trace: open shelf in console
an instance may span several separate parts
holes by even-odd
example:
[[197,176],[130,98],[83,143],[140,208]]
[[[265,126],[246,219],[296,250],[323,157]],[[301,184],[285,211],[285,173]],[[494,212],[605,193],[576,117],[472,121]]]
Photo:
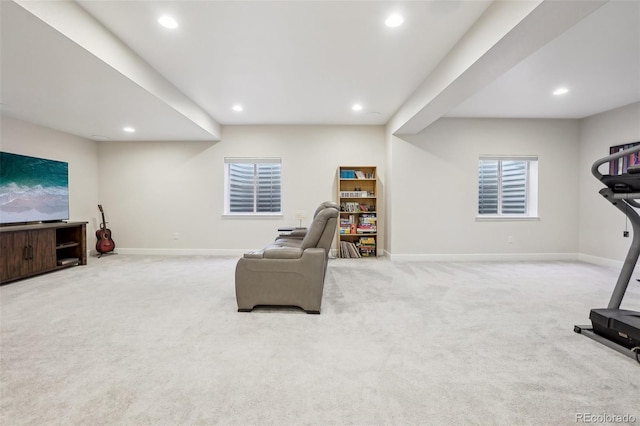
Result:
[[86,264],[86,239],[84,226],[73,226],[69,227],[61,227],[56,229],[56,263],[58,267],[66,267],[81,264]]

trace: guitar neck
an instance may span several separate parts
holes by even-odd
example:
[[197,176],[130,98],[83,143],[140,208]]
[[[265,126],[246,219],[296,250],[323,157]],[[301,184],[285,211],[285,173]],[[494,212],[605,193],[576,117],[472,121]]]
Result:
[[106,229],[106,223],[103,209],[101,205],[98,205],[99,210],[101,214],[102,220],[102,224],[100,225],[101,229]]

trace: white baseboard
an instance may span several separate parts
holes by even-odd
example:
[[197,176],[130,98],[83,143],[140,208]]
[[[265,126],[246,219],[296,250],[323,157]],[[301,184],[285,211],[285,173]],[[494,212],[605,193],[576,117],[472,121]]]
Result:
[[477,254],[393,254],[387,253],[388,256],[391,261],[420,261],[443,262],[472,262],[495,261],[575,261],[579,259],[578,253],[515,253]]
[[[620,269],[624,262],[578,253],[521,253],[515,254],[511,253],[505,254],[393,254],[381,249],[377,255],[387,257],[390,261],[403,262],[415,261],[432,262],[471,262],[494,261],[581,261],[598,265]],[[177,249],[165,248],[161,249],[147,248],[118,248],[114,251],[121,254],[140,255],[185,256],[226,256],[241,257],[245,253],[257,249]],[[334,258],[337,254],[337,249],[331,249],[330,255]],[[97,256],[96,250],[90,250],[89,256]]]
[[240,257],[245,253],[256,249],[176,249],[166,248],[162,249],[142,248],[116,248],[115,252],[120,254],[143,255],[183,256],[194,256],[198,255],[207,256],[229,256]]
[[624,262],[590,255],[580,253],[578,256],[578,260],[589,263],[595,264],[601,266],[607,266],[612,267],[618,269],[622,268]]

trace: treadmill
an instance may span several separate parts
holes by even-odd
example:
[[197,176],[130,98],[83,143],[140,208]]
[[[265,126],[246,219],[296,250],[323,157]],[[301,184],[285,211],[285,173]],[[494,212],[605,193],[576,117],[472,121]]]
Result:
[[608,156],[596,161],[591,168],[592,174],[606,186],[598,192],[625,215],[632,224],[633,236],[631,244],[607,308],[592,309],[590,313],[591,326],[585,326],[575,325],[574,332],[580,333],[640,362],[640,312],[629,310],[619,309],[640,254],[640,217],[635,209],[640,207],[640,165],[630,166],[622,175],[604,175],[599,172],[599,167],[604,164],[626,158],[631,154],[640,152],[640,144],[633,147]]

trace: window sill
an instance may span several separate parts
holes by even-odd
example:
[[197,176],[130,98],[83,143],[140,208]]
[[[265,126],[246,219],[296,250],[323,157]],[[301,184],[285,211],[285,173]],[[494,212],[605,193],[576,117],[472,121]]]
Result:
[[537,216],[476,216],[476,222],[507,222],[514,221],[512,222],[525,221],[538,221],[541,219]]
[[283,213],[226,213],[222,215],[222,219],[279,219],[283,218]]

